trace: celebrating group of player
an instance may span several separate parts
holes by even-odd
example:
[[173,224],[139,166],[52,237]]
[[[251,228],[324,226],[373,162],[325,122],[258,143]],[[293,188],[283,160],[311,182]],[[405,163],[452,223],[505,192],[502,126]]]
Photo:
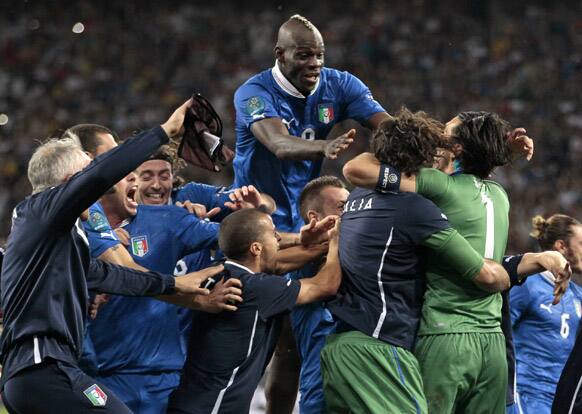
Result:
[[[28,173],[34,193],[16,207],[2,271],[1,288],[4,329],[1,346],[3,399],[10,413],[99,412],[124,413],[247,413],[254,392],[274,353],[268,399],[270,413],[289,412],[296,397],[296,367],[287,365],[296,345],[300,360],[300,413],[457,413],[550,412],[557,381],[571,349],[575,348],[562,378],[563,397],[554,401],[554,412],[573,412],[580,383],[579,355],[582,345],[573,345],[580,321],[582,292],[569,278],[582,272],[582,225],[570,216],[536,217],[535,236],[544,252],[504,257],[508,234],[509,198],[500,185],[488,179],[494,168],[508,164],[516,156],[533,156],[533,140],[491,112],[462,112],[444,125],[425,114],[404,109],[390,116],[361,81],[349,73],[323,67],[325,47],[320,32],[305,17],[294,15],[280,27],[273,67],[251,78],[235,92],[236,128],[235,180],[230,190],[193,182],[176,187],[177,158],[168,141],[180,137],[192,99],[177,109],[165,123],[117,145],[117,134],[101,125],[79,124],[37,148],[30,161]],[[334,159],[356,139],[354,129],[333,139],[334,125],[351,118],[374,130],[370,152],[359,155],[344,166],[344,177],[357,187],[350,194],[339,177],[319,176],[323,158]],[[517,397],[513,392],[513,356],[517,355]],[[213,253],[225,260],[210,268]],[[512,324],[517,352],[513,353]]]

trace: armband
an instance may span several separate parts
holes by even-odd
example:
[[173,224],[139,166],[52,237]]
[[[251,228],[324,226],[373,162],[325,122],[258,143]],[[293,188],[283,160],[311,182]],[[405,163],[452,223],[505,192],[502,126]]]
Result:
[[522,260],[524,255],[505,256],[502,261],[502,265],[507,272],[509,276],[510,282],[511,287],[523,284],[527,277],[520,278],[518,274],[518,267]]
[[375,190],[382,193],[393,192],[398,192],[399,190],[401,179],[401,175],[400,171],[396,168],[390,165],[386,164],[381,164],[380,168],[380,172],[377,184]]

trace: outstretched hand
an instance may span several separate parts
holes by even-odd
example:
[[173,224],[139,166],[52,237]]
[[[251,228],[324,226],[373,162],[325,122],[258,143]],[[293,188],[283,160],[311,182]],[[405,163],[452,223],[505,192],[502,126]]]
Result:
[[516,128],[507,134],[507,141],[513,158],[515,159],[521,156],[525,157],[529,161],[533,157],[534,149],[534,143],[532,139],[526,135],[526,130],[523,128]]
[[168,137],[171,138],[182,135],[184,131],[183,125],[186,113],[188,109],[192,106],[193,102],[192,98],[191,98],[175,110],[166,122],[161,125],[162,128],[165,132]]
[[198,296],[197,301],[200,306],[199,309],[209,313],[218,313],[225,310],[230,311],[236,311],[237,309],[236,303],[242,303],[242,283],[239,279],[231,278],[226,281],[223,279],[216,283],[211,292],[208,296]]
[[186,209],[190,214],[195,214],[198,218],[203,219],[209,219],[220,213],[221,209],[220,207],[214,207],[209,212],[203,204],[193,203],[188,200],[183,201],[185,202],[176,202],[175,205],[182,208]]
[[335,160],[341,152],[346,150],[353,142],[355,137],[356,131],[355,129],[351,129],[346,133],[326,143],[325,150],[325,157],[332,160]]
[[247,186],[243,186],[239,188],[232,190],[229,195],[230,202],[225,202],[224,205],[234,211],[243,209],[248,208],[257,208],[263,205],[264,201],[260,192],[252,185]]
[[546,251],[541,253],[540,264],[547,270],[551,272],[554,277],[554,299],[552,303],[554,306],[560,302],[561,298],[568,288],[572,273],[572,271],[569,263],[563,255],[556,251]]
[[307,224],[301,227],[300,232],[300,241],[302,245],[307,246],[312,244],[316,244],[328,241],[330,236],[329,231],[333,229],[336,223],[339,219],[339,216],[335,215],[330,215],[319,221],[313,219]]
[[175,279],[175,289],[177,294],[193,294],[210,295],[210,290],[199,287],[205,280],[219,273],[225,268],[222,264],[218,266],[211,267],[195,272],[189,273],[183,276],[177,276]]

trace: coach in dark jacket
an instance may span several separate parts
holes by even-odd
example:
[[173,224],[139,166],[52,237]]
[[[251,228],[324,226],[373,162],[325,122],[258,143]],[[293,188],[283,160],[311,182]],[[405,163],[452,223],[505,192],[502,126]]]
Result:
[[141,134],[91,162],[73,140],[52,140],[37,148],[29,163],[28,174],[34,192],[14,209],[12,231],[9,237],[1,277],[1,297],[4,314],[4,329],[0,351],[3,366],[2,397],[9,411],[16,413],[94,412],[107,413],[130,413],[129,409],[107,389],[83,373],[76,364],[80,355],[88,304],[88,290],[132,296],[184,293],[208,293],[198,287],[205,278],[221,270],[221,268],[194,273],[178,278],[153,272],[142,272],[90,259],[87,239],[79,219],[100,196],[149,157],[158,147],[180,132],[185,112],[192,102],[188,101],[174,112],[166,123]]

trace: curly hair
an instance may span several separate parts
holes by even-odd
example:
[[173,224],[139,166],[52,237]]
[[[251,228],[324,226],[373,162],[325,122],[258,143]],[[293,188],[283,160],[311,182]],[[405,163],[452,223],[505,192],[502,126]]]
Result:
[[403,173],[417,173],[421,167],[431,166],[439,148],[448,148],[448,143],[444,140],[442,123],[430,117],[426,113],[421,111],[413,113],[403,106],[394,117],[381,123],[373,135],[370,151],[383,163],[390,164],[397,168]]
[[543,250],[551,250],[556,240],[562,240],[569,244],[569,240],[573,235],[573,228],[581,224],[579,221],[569,216],[561,214],[555,214],[547,219],[540,215],[538,215],[532,218],[532,232],[529,234],[538,241],[538,243]]
[[459,126],[455,128],[452,137],[453,141],[462,145],[463,149],[459,157],[459,160],[464,172],[471,174],[483,179],[488,178],[495,167],[505,165],[510,162],[510,150],[507,141],[507,135],[511,129],[510,124],[496,114],[489,112],[482,112],[467,111],[457,115],[461,122]]

